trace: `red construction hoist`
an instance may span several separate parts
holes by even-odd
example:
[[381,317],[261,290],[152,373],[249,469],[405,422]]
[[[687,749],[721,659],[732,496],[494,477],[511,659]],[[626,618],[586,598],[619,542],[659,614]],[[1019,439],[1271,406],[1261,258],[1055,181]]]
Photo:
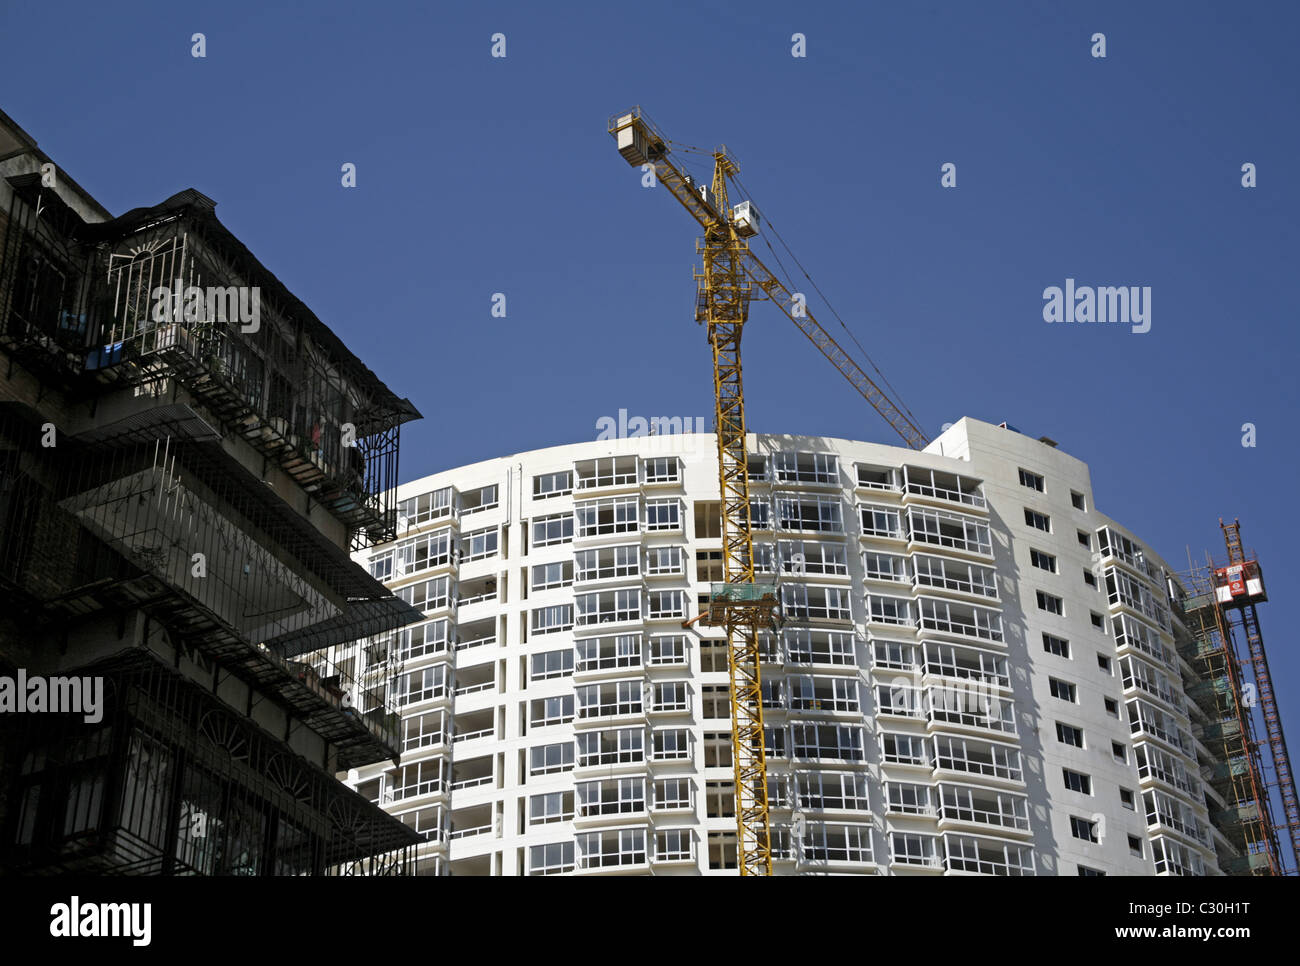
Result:
[[1228,564],[1213,571],[1214,594],[1228,632],[1239,626],[1247,640],[1257,697],[1267,732],[1267,747],[1277,790],[1286,816],[1284,825],[1291,847],[1292,871],[1300,871],[1300,810],[1279,713],[1274,693],[1256,607],[1257,603],[1267,600],[1259,564],[1253,553],[1248,558],[1241,544],[1239,520],[1227,524],[1220,520],[1227,551]]

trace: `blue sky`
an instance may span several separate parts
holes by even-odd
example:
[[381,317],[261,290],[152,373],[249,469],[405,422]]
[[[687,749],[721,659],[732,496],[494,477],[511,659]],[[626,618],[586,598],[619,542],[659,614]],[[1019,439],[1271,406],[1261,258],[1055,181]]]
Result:
[[[193,186],[217,200],[219,217],[425,418],[403,434],[404,479],[501,454],[594,437],[601,415],[712,416],[709,351],[692,318],[695,225],[666,192],[644,190],[605,132],[607,116],[639,103],[678,141],[733,149],[753,196],[930,433],[965,414],[1046,435],[1091,465],[1099,507],[1152,542],[1173,564],[1221,547],[1217,518],[1240,516],[1246,541],[1259,551],[1274,601],[1261,614],[1285,721],[1300,729],[1300,662],[1286,632],[1286,609],[1300,576],[1296,514],[1289,512],[1298,464],[1289,432],[1296,409],[1297,68],[1292,50],[1300,8],[1290,3],[728,3],[700,0],[678,14],[647,5],[254,3],[6,4],[0,14],[0,103],[58,163],[116,214]],[[890,430],[774,307],[757,304],[745,333],[749,428],[896,442]],[[1044,323],[1042,289],[1070,277],[1082,284],[1151,286],[1152,330]],[[957,188],[939,187],[942,163],[957,164]],[[491,293],[507,294],[507,318],[490,317]],[[340,187],[342,163],[357,164],[357,188]],[[1241,187],[1242,163],[1257,164],[1258,188]],[[1107,58],[1089,56],[1093,32],[1106,33]],[[207,57],[190,57],[193,32],[206,34]],[[506,58],[489,56],[494,32],[506,34]],[[791,57],[792,33],[807,36],[807,57]],[[1240,445],[1244,422],[1257,425],[1257,446]]]

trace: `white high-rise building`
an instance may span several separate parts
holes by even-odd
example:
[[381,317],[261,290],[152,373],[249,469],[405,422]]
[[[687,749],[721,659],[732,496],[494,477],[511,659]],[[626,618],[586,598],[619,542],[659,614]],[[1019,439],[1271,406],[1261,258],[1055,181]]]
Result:
[[[1213,874],[1231,845],[1209,821],[1207,807],[1224,808],[1197,773],[1215,758],[1193,734],[1204,714],[1182,691],[1195,673],[1175,650],[1180,628],[1169,569],[1136,535],[1095,509],[1088,467],[1047,441],[965,418],[922,451],[822,437],[750,436],[757,564],[778,580],[782,629],[768,638],[763,673],[775,873]],[[726,646],[720,629],[696,620],[722,570],[716,447],[710,433],[603,440],[542,449],[453,469],[400,487],[399,538],[361,554],[373,574],[426,614],[427,621],[369,644],[365,682],[400,706],[405,722],[401,763],[351,771],[347,783],[424,833],[427,872],[478,875],[627,873],[735,875],[736,848]]]

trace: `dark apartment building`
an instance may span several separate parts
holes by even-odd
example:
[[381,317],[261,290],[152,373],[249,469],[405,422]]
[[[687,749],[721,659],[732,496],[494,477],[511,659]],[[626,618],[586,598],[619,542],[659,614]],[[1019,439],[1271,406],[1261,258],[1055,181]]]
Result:
[[220,223],[212,200],[192,189],[114,218],[49,159],[13,121],[0,112],[0,871],[30,875],[66,872],[193,875],[414,874],[417,833],[335,779],[342,770],[399,758],[400,722],[381,683],[369,689],[360,678],[360,641],[422,618],[349,557],[354,546],[394,537],[400,426],[420,413],[392,391]]

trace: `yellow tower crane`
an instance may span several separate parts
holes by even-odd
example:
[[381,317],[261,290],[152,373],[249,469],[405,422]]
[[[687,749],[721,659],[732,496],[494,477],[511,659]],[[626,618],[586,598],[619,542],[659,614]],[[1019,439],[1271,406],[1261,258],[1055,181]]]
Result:
[[895,404],[815,320],[802,297],[797,297],[750,251],[747,239],[758,233],[760,216],[750,200],[730,207],[728,184],[740,171],[724,147],[714,152],[713,185],[698,185],[670,159],[670,143],[638,107],[610,118],[609,129],[624,160],[649,172],[694,216],[705,232],[697,249],[702,255],[702,270],[697,273],[696,322],[705,324],[712,349],[722,523],[724,582],[711,586],[708,623],[725,628],[728,646],[739,874],[770,875],[772,858],[764,737],[759,641],[760,630],[776,628],[776,584],[755,579],[740,344],[754,289],[781,309],[913,449],[921,449],[930,441],[905,411]]

